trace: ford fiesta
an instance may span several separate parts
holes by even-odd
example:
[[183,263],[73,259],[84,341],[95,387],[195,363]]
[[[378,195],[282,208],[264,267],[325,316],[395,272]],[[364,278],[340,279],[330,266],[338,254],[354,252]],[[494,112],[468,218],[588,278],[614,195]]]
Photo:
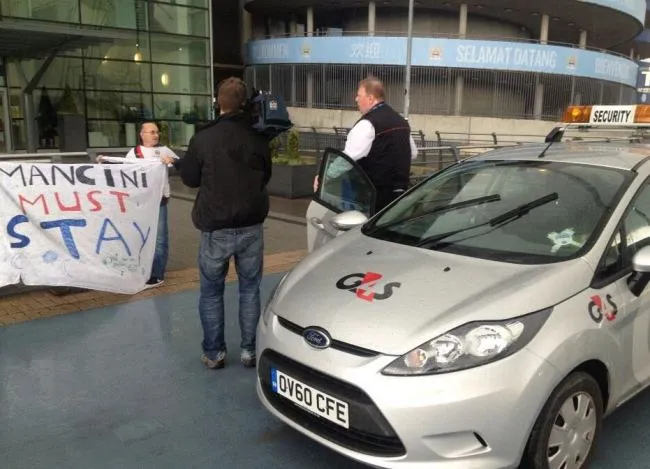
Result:
[[[319,443],[369,466],[390,468],[485,469],[528,467],[539,469],[588,468],[605,416],[650,384],[650,218],[650,146],[626,142],[561,142],[562,130],[555,131],[547,143],[497,150],[461,161],[423,181],[377,215],[372,213],[374,190],[362,171],[342,153],[329,149],[322,162],[319,187],[308,213],[312,253],[280,281],[263,314],[258,327],[258,394],[265,407],[277,417]],[[604,106],[570,108],[567,119],[588,124]],[[640,106],[617,106],[631,112],[630,120],[650,110]]]

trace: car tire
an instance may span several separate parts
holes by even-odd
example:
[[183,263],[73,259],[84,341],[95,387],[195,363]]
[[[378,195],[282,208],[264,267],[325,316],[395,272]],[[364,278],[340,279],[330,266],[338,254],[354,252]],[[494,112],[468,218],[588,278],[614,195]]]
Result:
[[[574,372],[562,381],[554,390],[540,413],[530,435],[519,469],[555,469],[565,467],[560,464],[549,463],[549,456],[555,456],[562,459],[570,456],[569,462],[579,458],[580,465],[576,462],[566,465],[566,469],[587,468],[593,456],[601,430],[603,413],[603,398],[599,385],[592,376],[584,372]],[[555,427],[561,433],[566,429],[570,434],[568,439],[572,442],[563,442],[551,448],[550,441],[551,435]],[[575,418],[568,423],[564,416]]]

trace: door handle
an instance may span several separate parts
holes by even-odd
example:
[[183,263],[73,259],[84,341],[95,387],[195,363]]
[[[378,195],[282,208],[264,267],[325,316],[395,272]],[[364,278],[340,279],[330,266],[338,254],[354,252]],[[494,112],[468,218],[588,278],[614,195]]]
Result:
[[323,223],[319,218],[313,217],[310,219],[310,223],[316,228],[320,230],[325,230],[325,227]]

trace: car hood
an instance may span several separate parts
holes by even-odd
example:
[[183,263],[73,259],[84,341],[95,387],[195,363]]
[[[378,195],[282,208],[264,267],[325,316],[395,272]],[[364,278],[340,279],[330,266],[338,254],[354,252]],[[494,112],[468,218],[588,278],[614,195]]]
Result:
[[302,327],[318,326],[327,330],[333,339],[389,355],[399,355],[458,326],[471,321],[507,319],[550,307],[586,288],[593,274],[591,267],[582,259],[544,265],[523,265],[493,261],[416,248],[379,240],[354,232],[335,239],[309,255],[289,274],[279,289],[272,305],[275,314]]

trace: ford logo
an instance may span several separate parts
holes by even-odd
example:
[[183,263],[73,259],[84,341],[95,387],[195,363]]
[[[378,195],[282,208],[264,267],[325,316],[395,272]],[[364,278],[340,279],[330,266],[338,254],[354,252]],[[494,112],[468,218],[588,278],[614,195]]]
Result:
[[304,330],[302,335],[305,341],[311,346],[318,349],[325,349],[331,345],[331,339],[329,335],[325,330],[318,328],[313,327],[309,327]]

